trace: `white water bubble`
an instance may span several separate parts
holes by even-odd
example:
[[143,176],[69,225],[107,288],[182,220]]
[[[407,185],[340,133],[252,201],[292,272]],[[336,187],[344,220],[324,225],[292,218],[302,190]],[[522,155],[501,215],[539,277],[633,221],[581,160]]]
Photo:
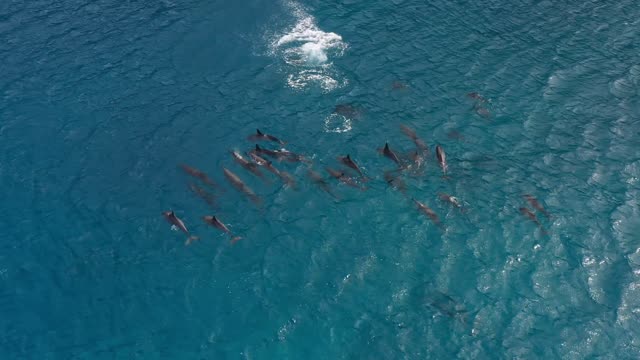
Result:
[[352,128],[352,124],[351,120],[341,115],[333,113],[327,117],[324,124],[325,132],[342,133],[350,131]]

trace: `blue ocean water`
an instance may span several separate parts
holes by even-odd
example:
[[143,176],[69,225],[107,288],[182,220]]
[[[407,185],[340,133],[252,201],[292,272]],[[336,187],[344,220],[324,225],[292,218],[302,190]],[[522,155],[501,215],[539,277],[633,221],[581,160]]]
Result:
[[[2,202],[0,206],[0,359],[510,359],[636,359],[640,357],[640,121],[639,9],[634,2],[470,1],[242,1],[35,1],[0,2],[0,117]],[[285,186],[273,175],[266,184],[233,162],[229,150],[248,151],[255,145],[246,138],[258,128],[285,140],[287,149],[306,155],[314,164],[272,162],[295,179],[295,186]],[[406,194],[384,182],[384,172],[396,167],[376,151],[387,142],[402,155],[416,147],[399,126],[409,125],[430,148],[423,171],[402,171]],[[340,168],[335,157],[350,154],[369,178],[364,192],[329,178],[324,167]],[[189,190],[191,179],[177,165],[184,163],[202,170],[220,185],[214,210]],[[263,199],[258,207],[228,184],[222,168],[235,172]],[[185,247],[185,235],[171,228],[160,213],[172,209],[201,240]],[[243,238],[232,245],[228,237],[200,220],[203,215],[215,215]],[[323,175],[338,199],[333,198],[307,177],[309,167]],[[439,217],[441,228],[417,210],[410,197],[428,205]],[[449,169],[445,179],[435,157],[436,143],[445,148]],[[454,194],[463,204],[464,212],[439,199],[438,193]],[[522,196],[531,193],[550,214],[549,219]],[[519,211],[523,206],[533,213],[540,227]]]

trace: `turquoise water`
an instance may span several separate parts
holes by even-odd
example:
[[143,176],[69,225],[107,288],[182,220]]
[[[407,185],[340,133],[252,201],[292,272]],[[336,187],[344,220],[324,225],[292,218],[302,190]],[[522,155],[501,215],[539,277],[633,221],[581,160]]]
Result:
[[[216,1],[8,1],[0,4],[0,114],[2,203],[0,209],[0,358],[7,359],[484,359],[584,358],[633,359],[640,358],[640,207],[639,9],[634,2],[468,2],[372,1],[366,2]],[[306,155],[338,196],[336,200],[307,178],[308,164],[273,162],[294,177],[297,186],[288,187],[272,174],[266,184],[233,162],[228,150],[248,151],[255,145],[245,138],[258,128],[285,140],[287,149]],[[400,130],[400,124],[410,125],[431,149],[423,172],[403,171],[407,196],[385,184],[383,173],[395,166],[375,151],[387,142],[402,155],[415,146]],[[222,185],[215,210],[188,190],[190,180],[178,166],[182,162],[201,169]],[[340,168],[335,157],[349,153],[371,179],[363,192],[329,179],[324,167]],[[223,166],[237,174],[263,199],[261,208],[230,186],[223,175]],[[160,213],[172,209],[201,240],[185,247],[185,235],[172,229]],[[231,245],[228,237],[203,223],[200,217],[215,214],[243,239]],[[411,196],[428,205],[441,218],[441,230],[410,202]],[[444,147],[450,167],[445,179],[434,156],[436,143]],[[465,206],[462,212],[437,198],[440,191],[455,195]],[[533,194],[551,215],[549,220],[522,197]],[[525,206],[536,215],[547,235],[518,210]],[[467,96],[472,91],[486,98],[484,104]]]

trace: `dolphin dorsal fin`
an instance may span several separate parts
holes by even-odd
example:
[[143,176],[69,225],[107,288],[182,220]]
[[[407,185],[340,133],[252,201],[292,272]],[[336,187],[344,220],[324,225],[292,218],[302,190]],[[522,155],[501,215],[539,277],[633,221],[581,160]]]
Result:
[[265,135],[258,129],[256,129],[256,130],[257,135],[261,135],[259,136]]
[[255,146],[255,150],[260,151],[261,149],[259,145],[257,143]]
[[348,153],[346,157],[347,160],[351,160],[350,156]]
[[385,143],[384,151],[385,149],[385,151],[389,151],[389,148],[388,143]]

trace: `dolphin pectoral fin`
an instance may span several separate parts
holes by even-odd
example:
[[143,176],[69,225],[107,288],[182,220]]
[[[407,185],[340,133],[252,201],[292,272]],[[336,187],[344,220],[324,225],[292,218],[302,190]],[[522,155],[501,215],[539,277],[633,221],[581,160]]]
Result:
[[238,241],[242,239],[242,237],[240,236],[234,236],[232,237],[231,237],[230,241],[232,245],[234,244]]

